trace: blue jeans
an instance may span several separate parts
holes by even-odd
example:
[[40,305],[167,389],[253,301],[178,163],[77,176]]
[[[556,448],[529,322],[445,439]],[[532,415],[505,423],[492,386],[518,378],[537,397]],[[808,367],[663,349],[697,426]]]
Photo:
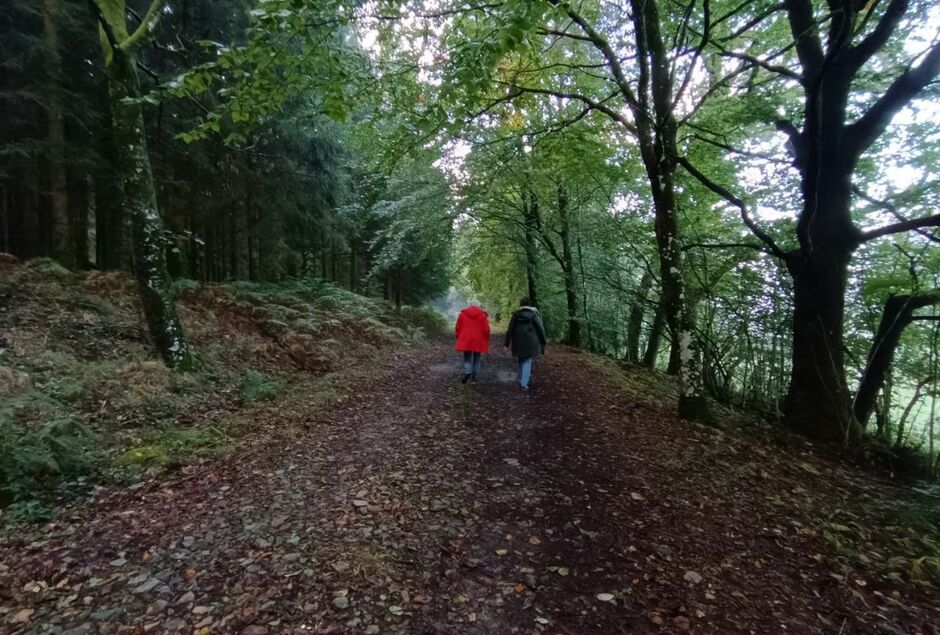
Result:
[[518,378],[520,386],[524,388],[528,387],[531,374],[532,362],[533,358],[529,357],[527,358],[519,358]]
[[482,354],[478,352],[472,352],[467,351],[463,352],[464,358],[464,373],[473,377],[476,378],[480,370],[482,358]]

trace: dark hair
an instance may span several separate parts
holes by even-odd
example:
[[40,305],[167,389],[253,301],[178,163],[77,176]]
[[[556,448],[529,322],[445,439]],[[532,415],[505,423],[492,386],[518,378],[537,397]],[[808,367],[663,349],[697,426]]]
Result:
[[532,302],[530,298],[528,297],[523,297],[520,301],[520,306],[531,306]]

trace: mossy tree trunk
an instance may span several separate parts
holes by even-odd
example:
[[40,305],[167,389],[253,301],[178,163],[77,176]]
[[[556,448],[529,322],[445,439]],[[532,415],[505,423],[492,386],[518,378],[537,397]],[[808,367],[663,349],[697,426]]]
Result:
[[122,179],[125,211],[131,219],[132,239],[135,269],[145,315],[154,344],[164,361],[173,368],[186,369],[193,367],[195,359],[184,336],[171,291],[164,250],[165,243],[163,223],[158,210],[145,130],[135,52],[136,44],[148,31],[159,14],[163,0],[155,0],[136,31],[128,36],[125,21],[125,0],[92,0],[102,32],[101,40],[106,62],[113,131],[116,150],[116,168]]

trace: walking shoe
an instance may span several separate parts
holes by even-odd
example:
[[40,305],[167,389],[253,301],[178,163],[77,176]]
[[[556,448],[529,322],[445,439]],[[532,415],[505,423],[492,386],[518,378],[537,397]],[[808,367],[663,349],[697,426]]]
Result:
[[462,383],[466,384],[469,380],[471,378],[471,374],[467,373],[465,373],[462,378],[461,383]]

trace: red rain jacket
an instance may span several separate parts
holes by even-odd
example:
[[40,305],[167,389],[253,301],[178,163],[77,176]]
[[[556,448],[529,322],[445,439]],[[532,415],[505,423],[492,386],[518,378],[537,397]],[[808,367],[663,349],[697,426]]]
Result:
[[456,351],[470,352],[489,353],[490,326],[487,313],[478,307],[470,306],[461,311],[456,322]]

